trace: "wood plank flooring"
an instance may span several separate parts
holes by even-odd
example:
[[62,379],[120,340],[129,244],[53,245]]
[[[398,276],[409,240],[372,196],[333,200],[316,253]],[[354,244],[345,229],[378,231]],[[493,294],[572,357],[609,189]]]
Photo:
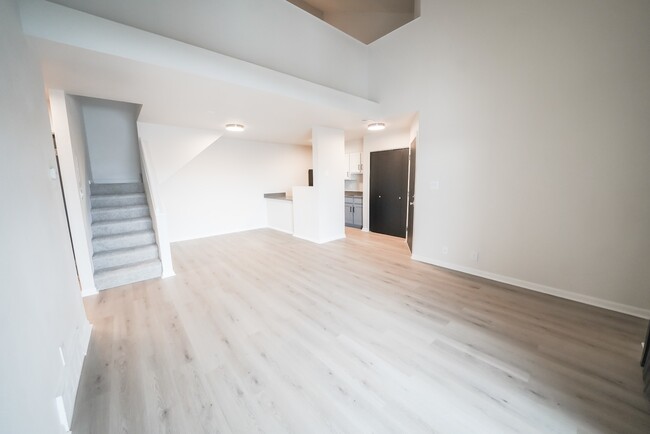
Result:
[[491,433],[602,433],[650,433],[650,403],[644,399],[639,358],[647,322],[640,319],[520,289],[502,286],[412,261],[403,240],[348,229],[348,238],[320,246],[271,230],[259,230],[173,244],[172,249],[177,276],[110,289],[84,301],[94,329],[84,367],[72,426],[74,433]]

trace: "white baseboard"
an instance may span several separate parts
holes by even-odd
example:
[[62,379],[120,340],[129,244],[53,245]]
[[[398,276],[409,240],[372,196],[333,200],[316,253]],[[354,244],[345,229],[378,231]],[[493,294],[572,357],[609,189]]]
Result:
[[342,239],[345,239],[346,237],[345,233],[341,234],[340,234],[333,237],[322,239],[316,242],[319,244],[323,244],[334,241]]
[[429,258],[414,254],[410,257],[417,261],[449,269],[519,287],[550,295],[618,312],[646,319],[650,319],[650,309],[646,309],[619,303],[599,298],[573,292],[527,281],[481,270]]
[[188,241],[201,239],[206,238],[243,232],[254,230],[263,229],[268,228],[265,226],[252,226],[250,227],[243,227],[235,230],[219,232],[207,232],[203,234],[182,237],[174,239],[170,239],[170,244],[178,242]]
[[309,237],[305,237],[294,234],[293,233],[293,237],[303,240],[318,244],[319,242],[315,239],[313,239]]
[[81,293],[82,297],[85,297],[94,295],[98,294],[98,290],[93,286],[93,287],[83,289]]
[[81,348],[82,346],[84,358],[87,354],[91,337],[93,326],[90,322],[87,322],[84,329],[84,333],[81,341],[82,343]]
[[291,235],[293,235],[293,231],[289,231],[284,229],[270,226],[268,226],[268,228],[274,230],[285,233]]
[[59,349],[61,357],[61,381],[60,386],[61,390],[60,401],[58,410],[60,418],[66,418],[62,422],[69,427],[72,421],[75,404],[83,366],[88,351],[92,329],[92,324],[86,321],[85,323],[77,327],[66,339]]
[[311,242],[318,244],[324,244],[333,241],[346,238],[345,234],[337,236],[331,238],[321,239],[317,239],[305,237],[300,236],[293,234],[294,237]]
[[171,271],[167,271],[162,274],[161,278],[164,279],[171,277],[174,277],[176,275],[174,271],[172,269]]

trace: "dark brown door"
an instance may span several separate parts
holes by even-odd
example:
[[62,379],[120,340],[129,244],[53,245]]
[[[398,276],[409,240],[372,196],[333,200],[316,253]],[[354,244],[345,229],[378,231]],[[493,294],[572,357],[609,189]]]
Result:
[[370,152],[370,178],[369,231],[405,238],[406,233],[408,172],[409,152],[407,148],[387,151]]
[[414,139],[410,146],[409,178],[408,193],[409,200],[408,201],[408,212],[407,235],[407,242],[410,250],[412,251],[413,236],[414,208],[415,184],[416,150],[416,140]]

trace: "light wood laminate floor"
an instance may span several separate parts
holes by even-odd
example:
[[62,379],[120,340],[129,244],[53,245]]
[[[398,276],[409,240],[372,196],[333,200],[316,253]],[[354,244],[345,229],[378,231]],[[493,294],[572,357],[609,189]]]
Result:
[[173,244],[175,276],[107,290],[84,301],[94,327],[78,395],[73,424],[73,433],[371,433],[486,433],[583,432],[650,433],[650,404],[643,398],[639,356],[646,323],[640,319],[528,291],[496,285],[411,260],[403,240],[349,229],[347,239],[319,246],[272,230],[259,230]]

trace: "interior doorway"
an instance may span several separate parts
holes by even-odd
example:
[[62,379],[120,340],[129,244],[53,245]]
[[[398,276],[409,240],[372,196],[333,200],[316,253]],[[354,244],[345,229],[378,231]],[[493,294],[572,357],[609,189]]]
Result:
[[409,168],[408,195],[408,209],[407,232],[407,243],[410,251],[412,252],[413,248],[414,216],[415,186],[416,153],[416,138],[411,143],[410,147]]
[[370,152],[370,178],[369,231],[404,238],[406,237],[408,189],[409,148],[374,152]]

